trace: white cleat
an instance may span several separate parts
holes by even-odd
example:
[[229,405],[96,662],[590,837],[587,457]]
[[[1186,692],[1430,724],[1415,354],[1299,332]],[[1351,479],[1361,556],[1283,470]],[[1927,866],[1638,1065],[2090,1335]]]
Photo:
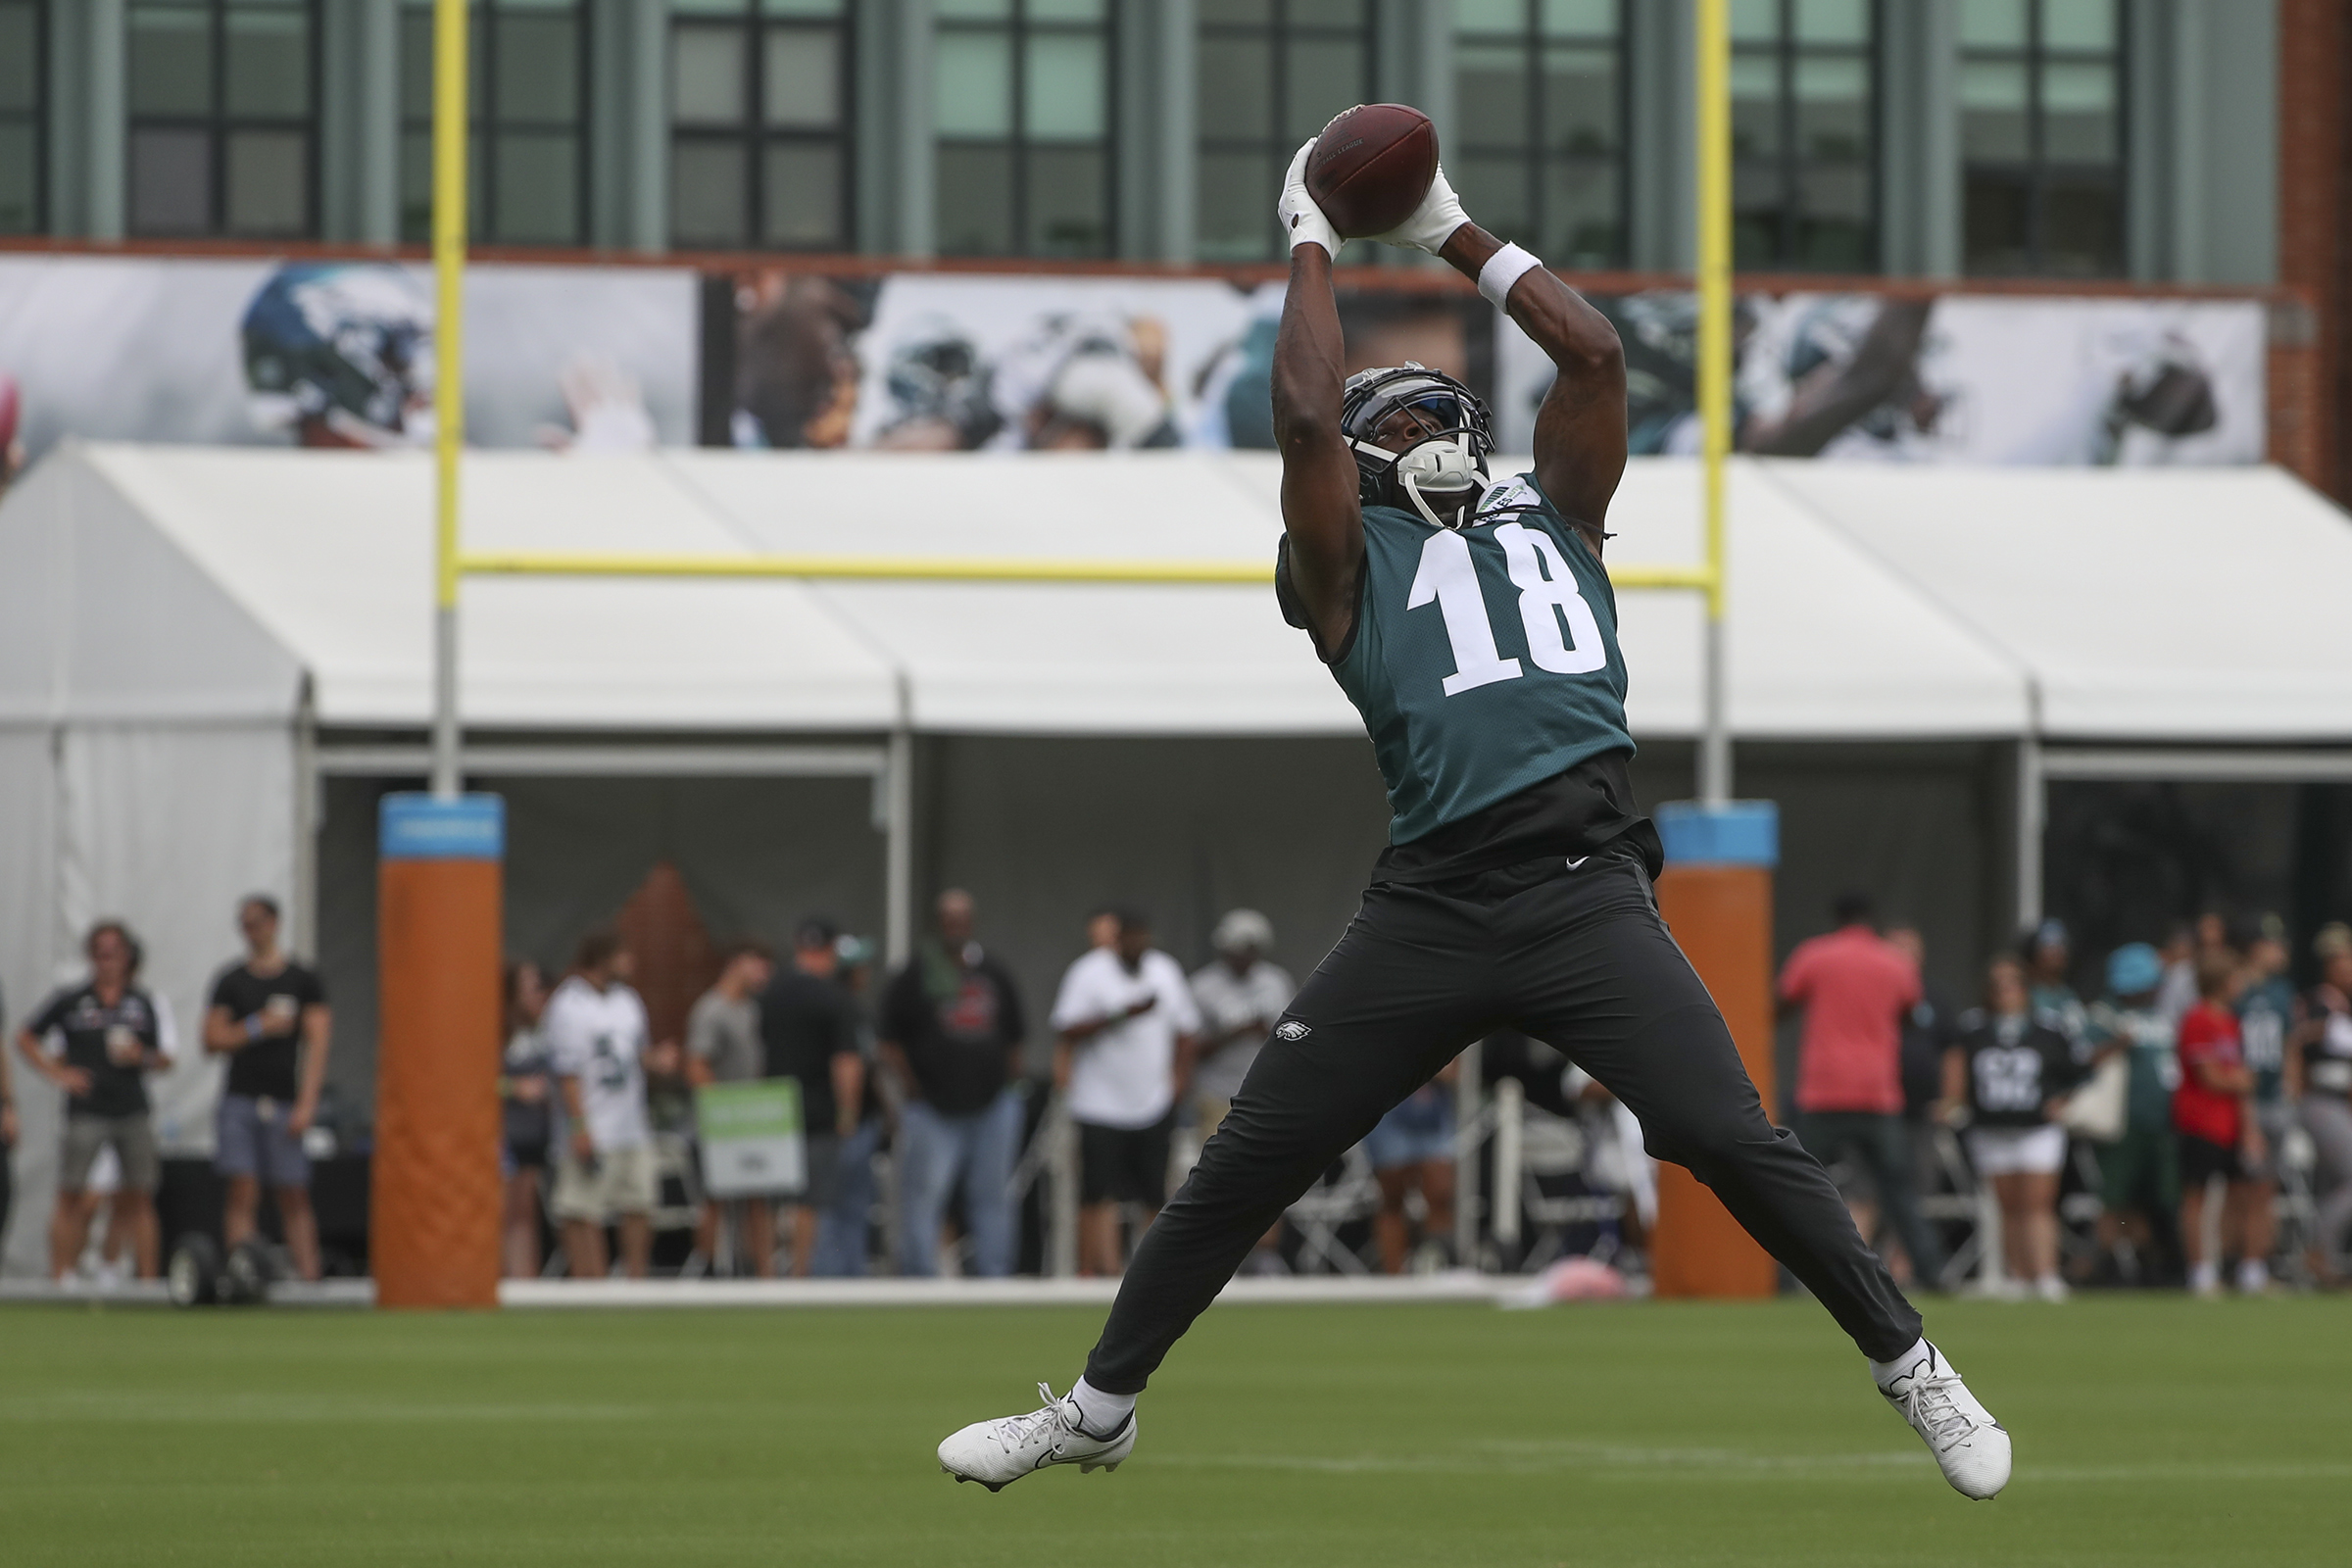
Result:
[[1051,1465],[1078,1464],[1084,1474],[1100,1468],[1111,1472],[1131,1454],[1139,1427],[1132,1411],[1117,1433],[1101,1439],[1083,1431],[1075,1401],[1067,1396],[1056,1398],[1043,1382],[1037,1388],[1047,1404],[1033,1413],[976,1423],[952,1434],[938,1447],[941,1468],[960,1482],[978,1482],[994,1493],[1025,1475]]
[[1986,1500],[1998,1494],[2009,1481],[2012,1467],[2011,1438],[1967,1389],[1960,1377],[1931,1343],[1927,1355],[1880,1391],[1923,1439],[1950,1485],[1972,1499]]

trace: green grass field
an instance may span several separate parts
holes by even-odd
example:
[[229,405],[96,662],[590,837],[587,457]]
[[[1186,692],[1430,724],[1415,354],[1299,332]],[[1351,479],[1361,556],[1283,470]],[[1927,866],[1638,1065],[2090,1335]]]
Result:
[[1138,1455],[1115,1475],[1051,1471],[995,1495],[937,1473],[932,1446],[956,1424],[1030,1406],[1032,1382],[1072,1376],[1099,1319],[1091,1309],[701,1311],[455,1316],[18,1307],[0,1312],[0,1560],[10,1564],[987,1564],[1162,1565],[1943,1564],[2341,1564],[2352,1559],[2352,1308],[2339,1298],[2205,1303],[2146,1297],[2048,1307],[1941,1304],[1931,1325],[2016,1437],[2019,1473],[1997,1502],[1973,1505],[1947,1490],[1917,1441],[1870,1392],[1860,1362],[1811,1304],[1606,1306],[1509,1314],[1478,1306],[1233,1307],[1206,1316],[1146,1397]]

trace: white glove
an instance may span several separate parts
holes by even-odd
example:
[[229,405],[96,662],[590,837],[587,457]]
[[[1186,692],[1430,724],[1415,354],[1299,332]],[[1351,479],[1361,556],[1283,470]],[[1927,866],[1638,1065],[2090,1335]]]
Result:
[[1317,138],[1310,138],[1299,147],[1289,169],[1284,189],[1278,204],[1278,212],[1292,249],[1310,242],[1321,245],[1334,260],[1343,241],[1308,192],[1305,181],[1306,165]]
[[1399,247],[1414,248],[1436,255],[1456,229],[1469,221],[1462,206],[1448,182],[1441,165],[1435,174],[1428,191],[1411,216],[1394,229],[1373,237],[1383,242]]

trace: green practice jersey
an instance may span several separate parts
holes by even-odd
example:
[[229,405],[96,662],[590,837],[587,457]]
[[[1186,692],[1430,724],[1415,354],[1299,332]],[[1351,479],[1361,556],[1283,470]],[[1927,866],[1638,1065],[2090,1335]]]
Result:
[[1406,844],[1606,752],[1634,750],[1623,710],[1628,678],[1617,645],[1613,591],[1599,561],[1527,474],[1496,483],[1466,529],[1445,529],[1401,510],[1367,506],[1362,514],[1366,553],[1354,630],[1332,672],[1366,723],[1392,805],[1391,843]]

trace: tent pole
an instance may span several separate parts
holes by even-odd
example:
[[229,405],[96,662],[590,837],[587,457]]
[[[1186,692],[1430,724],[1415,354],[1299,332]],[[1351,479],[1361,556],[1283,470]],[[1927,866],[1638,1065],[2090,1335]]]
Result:
[[436,495],[434,658],[431,790],[435,798],[454,799],[461,791],[458,702],[459,470],[464,439],[463,352],[463,291],[466,239],[467,82],[468,5],[466,0],[437,0],[434,16],[433,252],[436,276]]
[[912,847],[911,732],[904,723],[890,735],[884,782],[886,791],[885,964],[894,969],[906,961],[911,952],[913,887]]
[[2017,837],[2017,857],[2015,868],[2018,929],[2027,930],[2038,923],[2043,913],[2042,870],[2046,817],[2046,783],[2040,743],[2037,736],[2028,732],[2018,743],[2015,812]]

